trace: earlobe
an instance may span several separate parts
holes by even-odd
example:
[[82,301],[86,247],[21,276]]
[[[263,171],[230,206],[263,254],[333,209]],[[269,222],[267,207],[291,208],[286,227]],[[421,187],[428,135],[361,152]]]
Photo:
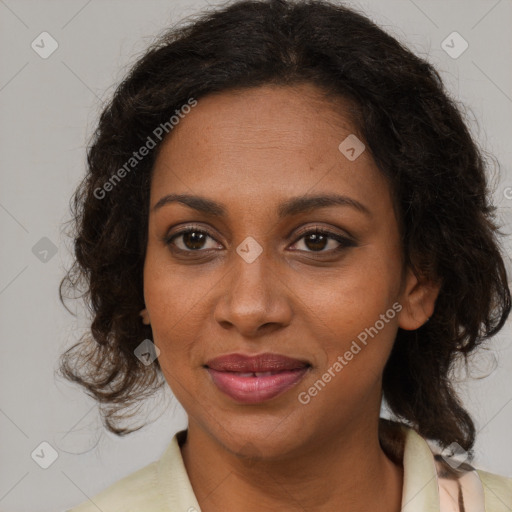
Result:
[[435,304],[440,290],[441,282],[435,282],[427,278],[418,278],[409,268],[406,280],[406,284],[401,303],[403,307],[399,315],[399,327],[405,330],[413,330],[417,329],[429,321],[433,314],[435,308]]
[[148,325],[150,325],[150,321],[149,314],[146,308],[144,308],[144,309],[139,312],[141,313],[139,313],[142,318],[142,320],[143,324]]

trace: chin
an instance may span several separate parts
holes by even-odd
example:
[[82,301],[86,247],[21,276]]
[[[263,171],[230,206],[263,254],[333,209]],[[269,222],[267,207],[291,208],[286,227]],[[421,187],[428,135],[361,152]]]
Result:
[[308,429],[303,418],[293,413],[274,415],[268,413],[239,415],[228,419],[220,417],[218,423],[210,424],[208,428],[210,435],[214,436],[221,445],[233,454],[256,459],[260,458],[269,460],[286,458],[308,443]]

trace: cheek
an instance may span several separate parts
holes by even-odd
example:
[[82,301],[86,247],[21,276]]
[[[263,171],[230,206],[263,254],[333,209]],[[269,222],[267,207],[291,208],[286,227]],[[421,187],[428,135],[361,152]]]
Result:
[[[311,279],[302,281],[300,292],[302,302],[308,306],[303,313],[309,315],[309,325],[317,325],[310,333],[325,333],[319,341],[324,353],[316,377],[320,379],[330,368],[337,378],[325,377],[332,380],[333,395],[325,394],[325,398],[343,395],[347,389],[362,393],[377,383],[390,352],[396,335],[399,304],[397,300],[400,287],[400,264],[397,254],[392,250],[386,251],[374,246],[366,246],[345,266],[328,275],[321,281]],[[335,369],[332,365],[338,361]]]
[[155,247],[155,244],[149,244],[144,267],[144,293],[145,303],[150,315],[153,327],[160,330],[175,323],[177,328],[183,329],[185,324],[189,324],[188,315],[193,315],[195,310],[201,308],[207,290],[211,288],[205,280],[204,274],[200,272],[191,272],[188,265],[173,265],[166,249]]
[[302,399],[310,399],[316,403],[311,409],[320,411],[326,408],[341,419],[349,411],[357,410],[374,400],[378,401],[377,392],[381,385],[382,373],[392,348],[396,333],[396,311],[391,304],[388,308],[377,308],[373,312],[364,310],[355,314],[356,318],[351,317],[349,311],[340,314],[330,327],[336,333],[322,343],[322,348],[325,352],[325,356],[306,386],[302,386],[299,392],[303,392]]
[[319,273],[301,276],[299,283],[294,290],[314,316],[326,326],[331,328],[333,334],[342,333],[356,335],[360,330],[373,324],[395,301],[400,289],[400,268],[396,258],[368,246],[355,253],[353,258],[344,265],[331,272],[323,274]]
[[166,268],[165,263],[159,263],[152,255],[148,250],[144,271],[144,294],[145,304],[149,314],[153,336],[153,341],[160,351],[159,362],[165,374],[170,367],[176,371],[185,358],[191,339],[195,337],[194,325],[198,325],[194,319],[195,310],[194,305],[200,298],[194,296],[186,285],[180,285],[172,269]]

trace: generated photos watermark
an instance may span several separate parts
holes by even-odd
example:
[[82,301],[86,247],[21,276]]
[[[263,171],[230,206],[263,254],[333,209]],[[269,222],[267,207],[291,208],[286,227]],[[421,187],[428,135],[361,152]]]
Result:
[[[303,391],[298,394],[298,401],[302,404],[306,405],[310,403],[311,399],[324,389],[327,384],[348,365],[348,363],[363,349],[354,339],[349,349],[343,355],[339,355],[334,363],[323,374],[307,391]],[[402,305],[396,302],[385,313],[380,315],[379,320],[376,321],[373,326],[366,328],[358,334],[357,339],[363,346],[366,346],[369,336],[373,339],[385,326],[392,319],[402,310]]]
[[170,117],[168,121],[162,123],[155,128],[152,133],[154,139],[150,134],[147,138],[146,141],[138,150],[133,152],[131,157],[100,187],[98,187],[93,191],[93,195],[100,200],[105,198],[108,192],[112,191],[116,185],[150,153],[150,150],[155,148],[158,142],[160,142],[173,128],[179,124],[180,120],[184,118],[198,103],[194,98],[190,98],[186,104],[182,105],[180,109],[175,110],[175,114]]

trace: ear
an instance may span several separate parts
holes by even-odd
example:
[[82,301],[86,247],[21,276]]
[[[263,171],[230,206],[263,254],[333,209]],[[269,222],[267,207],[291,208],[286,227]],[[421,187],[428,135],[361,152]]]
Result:
[[142,320],[143,324],[148,325],[150,325],[150,321],[149,314],[146,308],[144,308],[144,309],[139,312],[141,313],[139,313],[142,318]]
[[406,275],[404,289],[401,298],[401,303],[403,307],[399,314],[399,327],[405,330],[413,330],[417,329],[427,322],[434,312],[436,300],[440,290],[441,282],[437,281],[433,281],[427,278],[418,278],[409,267]]

